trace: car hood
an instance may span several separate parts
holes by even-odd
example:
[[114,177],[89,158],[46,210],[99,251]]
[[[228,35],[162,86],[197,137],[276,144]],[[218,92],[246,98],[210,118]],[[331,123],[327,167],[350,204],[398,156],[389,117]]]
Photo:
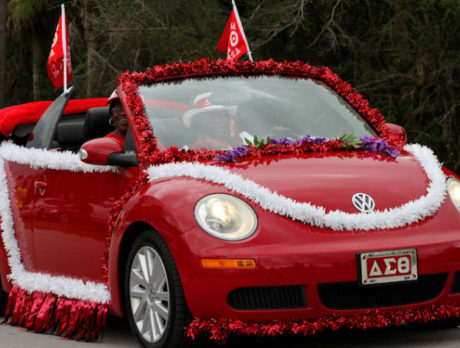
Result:
[[[315,226],[335,229],[358,230],[384,229],[401,227],[423,219],[436,213],[440,208],[446,196],[446,178],[437,159],[431,150],[423,146],[415,144],[405,146],[405,151],[396,159],[387,156],[358,151],[354,152],[334,152],[322,154],[307,154],[295,156],[265,156],[252,158],[236,163],[172,163],[148,167],[147,172],[150,181],[169,178],[188,177],[220,185],[258,205],[267,211],[288,217]],[[375,202],[375,210],[367,213],[361,213],[353,206],[352,197],[357,193],[364,193],[371,196]]]
[[381,156],[377,158],[366,156],[359,152],[340,152],[324,154],[307,154],[301,157],[268,157],[227,166],[232,172],[252,181],[265,188],[298,202],[307,202],[315,206],[325,208],[326,212],[336,210],[352,213],[360,213],[352,204],[352,196],[358,193],[364,193],[369,195],[375,200],[375,210],[379,211],[400,206],[408,202],[419,198],[427,193],[428,178],[420,164],[413,155],[405,152],[396,159]]

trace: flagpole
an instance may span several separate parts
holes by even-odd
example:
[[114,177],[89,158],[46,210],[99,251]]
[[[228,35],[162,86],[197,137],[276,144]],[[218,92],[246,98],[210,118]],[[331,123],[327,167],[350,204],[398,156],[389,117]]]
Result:
[[63,58],[64,84],[64,93],[68,92],[67,91],[67,55],[66,28],[65,9],[64,4],[61,4],[61,16],[62,20],[61,24],[62,28],[62,40],[63,54],[64,54]]
[[234,8],[236,18],[244,40],[246,44],[248,50],[247,54],[248,54],[250,60],[253,61],[251,51],[247,40],[245,34],[244,29],[240,20],[239,14],[234,0],[232,0],[233,10]]

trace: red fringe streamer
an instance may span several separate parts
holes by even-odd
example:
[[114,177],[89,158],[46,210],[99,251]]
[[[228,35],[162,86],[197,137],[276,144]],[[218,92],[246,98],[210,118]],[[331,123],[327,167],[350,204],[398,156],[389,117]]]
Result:
[[23,327],[38,333],[45,333],[58,335],[66,338],[80,340],[93,341],[102,338],[105,327],[108,308],[107,305],[83,300],[69,299],[57,296],[53,294],[36,291],[29,293],[15,285],[10,291],[6,308],[4,323],[8,323],[15,326]]
[[210,339],[220,343],[224,343],[230,334],[261,336],[272,336],[285,334],[306,335],[312,335],[326,331],[335,331],[343,329],[359,329],[382,328],[404,324],[415,323],[427,323],[429,322],[460,317],[460,305],[456,304],[447,304],[449,305],[431,306],[410,310],[384,311],[386,310],[369,310],[362,314],[357,314],[346,316],[341,316],[335,315],[314,320],[294,321],[276,321],[263,323],[247,322],[229,319],[209,320],[200,320],[196,318],[189,326],[185,328],[187,336],[193,339],[200,334],[206,333],[210,335]]

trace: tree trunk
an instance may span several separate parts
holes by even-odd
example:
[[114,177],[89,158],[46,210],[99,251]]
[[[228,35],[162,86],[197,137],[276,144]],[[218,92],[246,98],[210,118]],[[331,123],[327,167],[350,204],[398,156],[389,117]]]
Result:
[[87,50],[86,61],[86,93],[87,97],[91,97],[93,94],[94,84],[95,74],[96,76],[94,53],[97,49],[95,38],[95,34],[93,30],[92,21],[92,16],[94,15],[95,5],[92,0],[84,0],[82,2],[81,11],[82,23],[84,31],[84,38]]
[[32,46],[33,50],[32,54],[33,58],[32,70],[33,84],[33,95],[34,101],[40,100],[39,74],[42,62],[41,61],[41,54],[40,37],[36,30],[32,35]]
[[5,103],[6,83],[6,27],[7,11],[7,7],[6,0],[0,0],[0,108],[4,107]]

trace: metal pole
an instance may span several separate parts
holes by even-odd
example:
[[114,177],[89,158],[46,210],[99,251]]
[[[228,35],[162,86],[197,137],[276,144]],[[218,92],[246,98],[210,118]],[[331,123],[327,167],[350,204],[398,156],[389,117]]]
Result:
[[67,51],[66,28],[65,9],[64,4],[61,4],[61,14],[62,22],[61,20],[62,32],[62,36],[63,58],[64,84],[64,93],[68,92],[67,91]]
[[248,50],[247,54],[248,54],[250,60],[253,61],[251,51],[247,40],[244,31],[244,29],[241,22],[237,8],[234,0],[232,0],[233,10],[234,8],[235,12],[236,18],[242,34],[244,40]]

